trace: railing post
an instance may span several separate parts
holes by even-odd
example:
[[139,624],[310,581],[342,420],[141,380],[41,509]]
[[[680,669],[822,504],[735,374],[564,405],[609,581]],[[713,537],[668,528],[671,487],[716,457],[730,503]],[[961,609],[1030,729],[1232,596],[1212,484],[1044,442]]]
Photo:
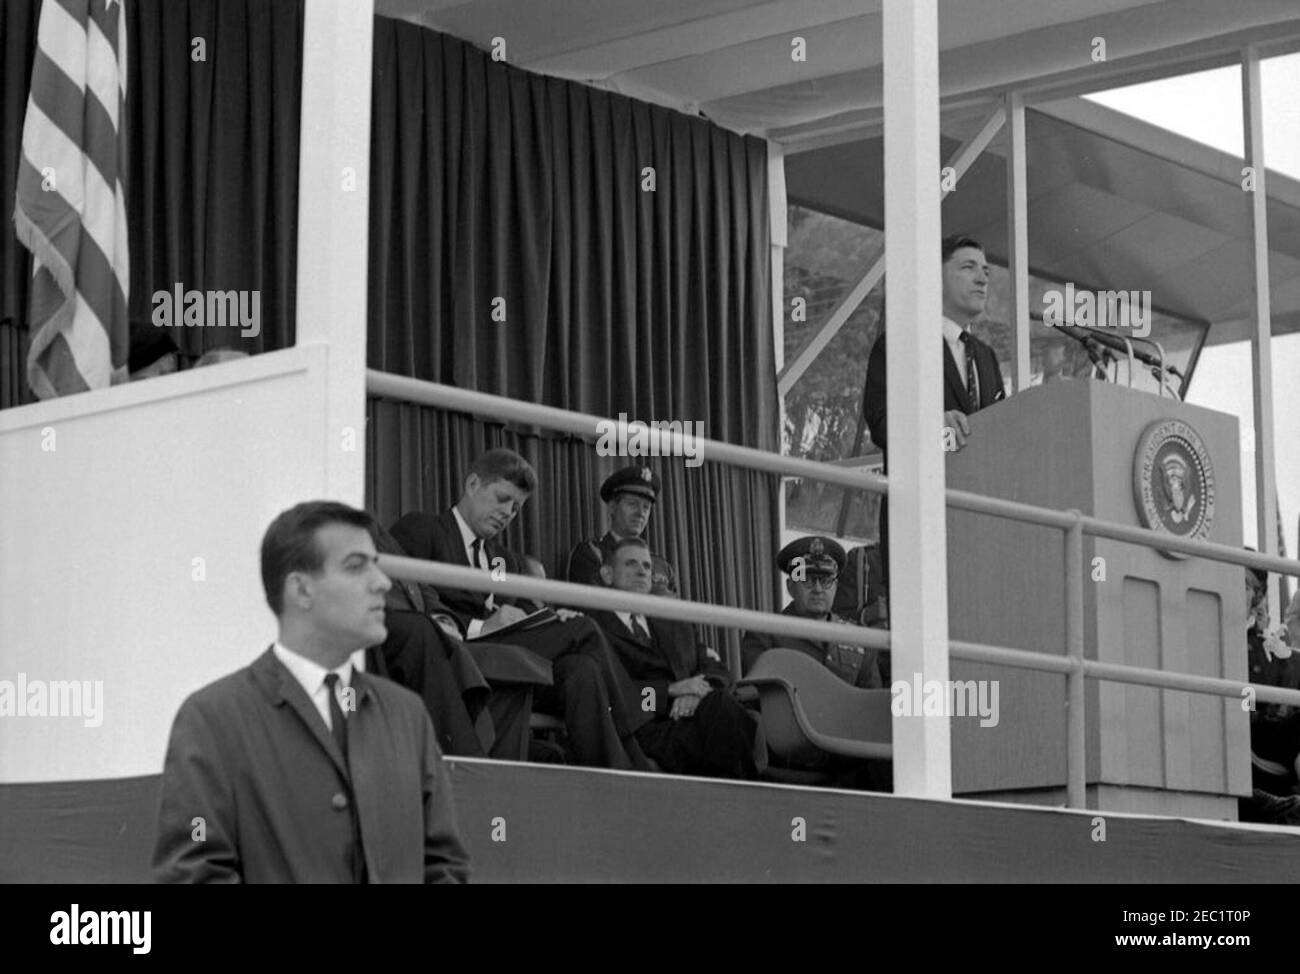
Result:
[[1075,519],[1065,533],[1066,652],[1073,665],[1067,675],[1067,808],[1086,808],[1086,741],[1084,676],[1084,607],[1083,530],[1082,513],[1075,508],[1067,512]]

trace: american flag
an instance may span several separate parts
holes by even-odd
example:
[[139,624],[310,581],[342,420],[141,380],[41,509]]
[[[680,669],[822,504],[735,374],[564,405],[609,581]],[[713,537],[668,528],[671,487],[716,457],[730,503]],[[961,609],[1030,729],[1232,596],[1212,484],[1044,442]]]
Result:
[[121,0],[44,0],[40,14],[37,49],[23,132],[21,164],[17,180],[14,218],[17,237],[35,256],[30,313],[32,338],[28,360],[28,379],[35,394],[42,399],[103,387],[125,380],[128,345],[127,295],[129,284],[128,242],[124,184],[126,151],[123,127],[127,66],[125,14]]

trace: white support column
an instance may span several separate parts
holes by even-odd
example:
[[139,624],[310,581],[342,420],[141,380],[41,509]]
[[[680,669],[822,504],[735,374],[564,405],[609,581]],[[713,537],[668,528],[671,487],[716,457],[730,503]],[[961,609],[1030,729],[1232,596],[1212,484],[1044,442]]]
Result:
[[1009,92],[1006,97],[1008,152],[1006,163],[1007,191],[1008,263],[1010,290],[1010,305],[1015,338],[1014,392],[1021,392],[1029,386],[1031,369],[1029,332],[1030,328],[1028,258],[1026,148],[1024,107],[1023,96],[1016,92]]
[[327,415],[321,418],[321,434],[326,437],[328,496],[360,507],[364,502],[365,413],[370,133],[373,20],[373,0],[309,0],[304,11],[298,218],[296,343],[327,345]]
[[[1267,197],[1263,135],[1261,77],[1258,49],[1248,46],[1242,53],[1242,82],[1245,161],[1254,173],[1254,190],[1251,195],[1255,292],[1255,328],[1252,340],[1257,516],[1258,550],[1277,555],[1277,513],[1272,365],[1271,356],[1271,303],[1267,217]],[[1276,586],[1269,586],[1269,604],[1273,623],[1281,621]]]
[[[948,616],[944,457],[942,446],[940,219],[938,54],[936,0],[883,0],[883,57],[886,271],[888,312],[887,397],[889,436],[890,589],[894,681],[948,681]],[[933,798],[951,797],[951,743],[948,717],[893,717],[894,793]]]
[[[768,178],[772,331],[774,346],[774,367],[779,375],[784,365],[784,335],[786,304],[784,289],[784,255],[788,242],[788,205],[784,158],[784,148],[778,143],[768,140]],[[777,505],[778,523],[782,533],[786,527],[786,493],[784,477],[778,493]],[[779,423],[778,436],[784,439],[785,421],[785,390],[778,386]],[[785,452],[783,442],[777,448]]]

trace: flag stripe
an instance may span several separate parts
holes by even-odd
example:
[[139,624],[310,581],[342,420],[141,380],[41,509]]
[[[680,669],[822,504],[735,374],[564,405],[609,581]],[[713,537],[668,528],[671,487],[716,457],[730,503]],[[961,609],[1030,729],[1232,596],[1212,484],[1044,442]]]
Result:
[[[81,142],[85,154],[107,184],[111,184],[117,180],[119,144],[115,124],[98,98],[83,92],[44,52],[38,50],[33,71],[34,79],[39,73],[40,95],[33,97],[33,103],[70,143]],[[33,157],[33,161],[39,169],[43,162]],[[113,96],[116,104],[117,94],[114,89]]]
[[[67,201],[54,192],[40,194],[45,211],[39,225],[59,227],[61,231],[46,239],[68,270],[72,272],[80,288],[92,294],[106,295],[115,307],[123,309],[120,314],[125,317],[126,298],[125,292],[129,282],[110,264],[103,246],[87,228],[92,214],[88,213],[85,223]],[[20,180],[39,180],[39,176],[24,157],[20,164]],[[125,215],[117,224],[125,234]],[[114,234],[110,246],[115,247],[118,235]],[[99,203],[91,203],[87,209],[98,209]],[[57,265],[53,269],[57,278],[59,269]]]
[[116,49],[118,45],[118,18],[116,10],[110,5],[99,0],[91,0],[89,14],[91,22],[112,48]]
[[84,34],[90,12],[90,0],[54,0],[57,4],[80,29]]
[[87,34],[86,75],[86,84],[88,95],[93,95],[116,126],[118,115],[118,101],[120,96],[119,79],[119,66],[116,52],[96,26],[92,25]]
[[[79,87],[84,86],[84,79],[87,43],[84,16],[79,18],[62,3],[50,2],[42,5],[38,30],[38,49]],[[40,94],[39,79],[33,74],[31,90],[33,94]]]
[[91,388],[81,374],[62,334],[57,332],[50,343],[38,358],[38,373],[31,377],[33,392],[41,399],[87,391]]
[[[124,230],[126,218],[124,200],[119,208],[117,188],[106,183],[95,168],[77,164],[84,161],[77,146],[56,126],[47,125],[41,127],[41,156],[56,169],[56,192],[41,192],[39,201],[41,210],[49,210],[51,219],[58,218],[52,225],[58,228],[67,211],[60,206],[58,196],[69,196],[66,202],[82,225],[83,233],[89,233],[104,252],[112,252],[119,237],[116,224],[120,221]],[[73,198],[65,191],[66,179],[75,179],[78,169],[81,175],[82,192]],[[28,110],[29,119],[35,116],[38,124],[44,117],[39,107],[32,105]],[[25,162],[34,161],[35,155],[24,146]],[[70,175],[65,177],[64,166],[58,165],[57,161],[66,161]]]

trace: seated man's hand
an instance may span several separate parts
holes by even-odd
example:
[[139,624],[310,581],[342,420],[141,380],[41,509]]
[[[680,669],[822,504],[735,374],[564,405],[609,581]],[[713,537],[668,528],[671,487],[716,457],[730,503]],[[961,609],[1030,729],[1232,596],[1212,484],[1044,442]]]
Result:
[[583,616],[583,612],[565,608],[555,608],[554,611],[559,620],[566,622]]
[[523,619],[528,613],[514,605],[499,605],[494,611],[484,622],[481,633],[485,635],[513,624]]
[[703,675],[696,675],[689,678],[670,684],[668,691],[670,698],[678,698],[692,695],[702,697],[712,691],[712,687]]
[[670,710],[670,718],[676,720],[687,718],[693,715],[703,697],[695,694],[689,694],[676,697]]
[[960,451],[965,445],[970,433],[969,421],[965,413],[959,410],[947,410],[944,415],[944,422],[943,437],[944,449],[953,452]]
[[463,638],[460,631],[451,617],[444,614],[438,614],[431,617],[436,624],[450,637],[457,641],[461,641]]

